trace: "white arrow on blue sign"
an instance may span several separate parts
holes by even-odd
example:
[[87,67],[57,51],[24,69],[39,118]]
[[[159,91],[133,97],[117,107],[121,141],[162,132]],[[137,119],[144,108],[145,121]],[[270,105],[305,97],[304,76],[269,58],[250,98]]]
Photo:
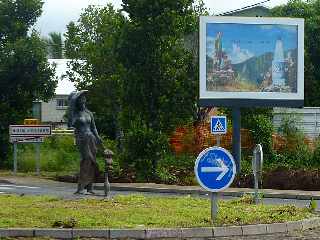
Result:
[[227,121],[226,116],[212,116],[211,119],[211,133],[214,134],[226,134],[227,132]]
[[202,187],[207,190],[211,192],[218,192],[228,188],[233,181],[236,173],[236,167],[235,162],[232,155],[225,149],[220,147],[211,147],[202,151],[199,155],[195,163],[195,167],[194,169],[197,180]]

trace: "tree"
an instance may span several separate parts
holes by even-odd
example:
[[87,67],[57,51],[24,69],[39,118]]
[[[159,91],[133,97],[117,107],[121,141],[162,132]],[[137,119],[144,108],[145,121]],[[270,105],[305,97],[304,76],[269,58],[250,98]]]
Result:
[[47,35],[49,35],[49,38],[45,38],[45,41],[47,45],[48,58],[61,59],[63,58],[63,54],[64,50],[63,41],[61,33],[53,32],[51,32]]
[[[123,10],[129,15],[130,21],[125,27],[122,37],[122,43],[120,51],[121,61],[127,71],[123,84],[122,113],[122,121],[125,137],[136,133],[144,144],[139,160],[142,160],[142,167],[146,168],[143,162],[150,158],[152,162],[152,168],[154,174],[158,162],[166,149],[167,137],[177,125],[188,122],[193,122],[196,111],[196,107],[198,88],[198,70],[191,52],[185,46],[185,37],[197,31],[198,25],[197,15],[193,6],[194,0],[156,0],[152,1],[144,0],[137,1],[133,0],[123,0]],[[135,160],[132,156],[136,149],[132,149],[127,157],[131,162]],[[129,141],[127,147],[135,144]],[[143,131],[145,138],[151,138],[143,140]],[[130,137],[134,142],[136,137]],[[138,127],[141,131],[137,132]]]
[[34,24],[41,13],[42,3],[40,0],[22,0],[18,1],[12,0],[2,0],[0,3],[0,109],[1,113],[0,124],[0,166],[2,167],[8,164],[8,152],[9,148],[8,135],[8,128],[10,124],[14,124],[21,123],[23,119],[29,115],[31,111],[33,101],[38,99],[41,100],[48,100],[53,96],[56,82],[53,78],[54,74],[54,69],[50,67],[46,59],[45,44],[36,32],[32,32],[28,37],[28,30]]
[[119,62],[118,51],[123,27],[127,20],[120,12],[115,10],[112,5],[101,8],[90,6],[82,13],[79,19],[76,23],[71,22],[68,26],[65,45],[67,57],[73,59],[69,67],[74,71],[69,73],[70,79],[76,83],[78,89],[88,89],[88,104],[90,108],[95,114],[96,123],[99,131],[113,139],[120,135],[120,127],[118,123],[118,117],[120,110],[120,97],[121,81],[124,70],[121,63]]
[[[129,165],[139,166],[144,169],[152,168],[154,173],[158,161],[167,150],[168,136],[177,125],[193,122],[197,110],[196,106],[198,90],[197,46],[192,40],[197,39],[198,17],[205,10],[202,3],[193,5],[194,0],[181,0],[175,1],[166,0],[144,1],[123,1],[123,12],[115,11],[111,5],[104,8],[88,7],[76,23],[69,23],[66,35],[66,53],[68,57],[73,59],[71,67],[77,74],[70,75],[71,79],[76,82],[78,89],[90,89],[89,104],[96,114],[97,125],[101,132],[107,133],[110,137],[122,136],[123,150],[123,160]],[[81,78],[76,76],[81,74]],[[110,133],[109,129],[113,129]]]
[[272,9],[273,16],[290,17],[296,17],[305,19],[305,106],[320,106],[320,99],[318,95],[320,90],[320,68],[318,67],[320,64],[320,21],[320,0],[310,0],[306,1],[298,0],[290,0],[288,4],[276,7]]

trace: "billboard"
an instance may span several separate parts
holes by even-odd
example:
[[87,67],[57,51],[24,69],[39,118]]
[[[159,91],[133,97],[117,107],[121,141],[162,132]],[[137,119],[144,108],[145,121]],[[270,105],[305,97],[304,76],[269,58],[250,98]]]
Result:
[[200,17],[200,105],[219,106],[291,106],[296,107],[303,106],[304,94],[304,19],[276,18],[254,18],[232,17]]

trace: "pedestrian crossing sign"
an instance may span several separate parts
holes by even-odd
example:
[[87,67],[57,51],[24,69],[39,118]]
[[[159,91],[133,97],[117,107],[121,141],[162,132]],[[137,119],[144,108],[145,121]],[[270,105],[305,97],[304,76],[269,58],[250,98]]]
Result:
[[214,134],[226,134],[227,132],[227,121],[226,116],[215,116],[211,117],[211,133]]

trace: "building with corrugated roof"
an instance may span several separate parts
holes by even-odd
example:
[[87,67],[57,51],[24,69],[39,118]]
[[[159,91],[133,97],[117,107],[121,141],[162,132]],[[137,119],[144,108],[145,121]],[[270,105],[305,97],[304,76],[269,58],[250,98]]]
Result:
[[66,75],[68,69],[67,64],[72,60],[68,59],[48,59],[49,63],[56,65],[56,71],[55,75],[58,80],[58,83],[55,92],[55,97],[48,102],[38,101],[33,103],[33,117],[40,120],[41,123],[50,124],[55,128],[66,128],[67,124],[67,120],[65,118],[66,113],[68,106],[68,97],[71,92],[76,90],[74,83],[70,81]]

